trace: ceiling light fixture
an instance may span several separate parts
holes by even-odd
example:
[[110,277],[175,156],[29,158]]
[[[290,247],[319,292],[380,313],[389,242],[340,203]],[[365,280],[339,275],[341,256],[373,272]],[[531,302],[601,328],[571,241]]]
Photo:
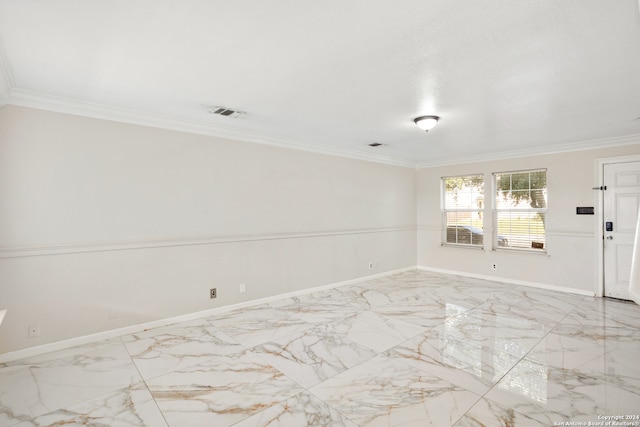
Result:
[[426,131],[428,131],[434,128],[437,124],[439,120],[439,118],[440,117],[431,115],[432,116],[422,116],[415,119],[414,120],[415,124],[420,128]]

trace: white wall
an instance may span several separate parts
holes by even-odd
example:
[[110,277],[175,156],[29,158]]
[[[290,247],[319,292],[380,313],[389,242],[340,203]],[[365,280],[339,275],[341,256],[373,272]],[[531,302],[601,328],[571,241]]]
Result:
[[[415,265],[416,255],[416,201],[415,170],[234,141],[11,106],[0,108],[0,308],[9,310],[0,330],[0,353],[206,309],[360,277]],[[27,338],[29,323],[41,325],[40,338]],[[208,289],[218,288],[218,299],[208,300]],[[238,293],[239,283],[247,284],[247,294]],[[376,270],[368,270],[369,260],[377,263]]]
[[[0,353],[351,279],[415,265],[425,267],[593,292],[596,285],[596,216],[576,216],[575,206],[597,206],[595,159],[640,153],[639,145],[414,170],[342,158],[5,105],[0,111],[0,309],[10,309],[0,329]],[[483,172],[490,183],[492,172],[547,167],[549,191],[547,255],[441,247],[440,177]],[[40,324],[40,338],[27,338],[29,324]],[[216,286],[219,298],[210,301],[207,290]],[[239,283],[247,284],[247,293],[239,294]],[[369,260],[377,263],[376,270],[368,270]]]
[[[592,206],[597,210],[599,193],[591,189],[597,184],[596,159],[619,156],[640,154],[640,139],[638,145],[537,156],[421,169],[417,173],[418,211],[418,265],[433,269],[456,271],[472,275],[496,277],[504,280],[552,286],[580,292],[595,292],[597,283],[596,230],[597,215],[576,215],[576,206]],[[485,199],[490,209],[492,172],[510,171],[547,168],[548,200],[546,255],[527,252],[481,250],[447,246],[442,246],[441,225],[440,178],[446,176],[482,173],[485,177]],[[486,210],[484,218],[485,234],[492,235],[491,210]],[[491,270],[491,263],[497,263],[497,270]]]

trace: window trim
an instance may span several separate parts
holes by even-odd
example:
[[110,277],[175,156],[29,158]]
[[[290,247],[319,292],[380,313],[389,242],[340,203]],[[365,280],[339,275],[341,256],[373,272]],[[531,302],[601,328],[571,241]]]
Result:
[[[493,192],[492,203],[492,212],[493,230],[492,243],[494,251],[499,251],[538,254],[546,255],[548,250],[547,239],[548,234],[546,224],[544,228],[544,247],[541,249],[527,247],[499,246],[498,241],[499,232],[498,217],[498,212],[524,212],[545,213],[545,216],[548,220],[548,198],[549,194],[548,187],[548,168],[531,168],[533,169],[512,170],[492,172],[492,188]],[[503,208],[499,209],[497,206],[497,196],[498,192],[497,179],[497,175],[506,174],[532,173],[535,172],[545,172],[545,189],[547,196],[546,202],[547,206],[544,208]]]
[[[447,212],[458,212],[481,213],[484,219],[487,207],[486,200],[486,191],[482,192],[485,199],[483,208],[479,209],[467,208],[446,209],[446,202],[447,191],[446,186],[446,180],[450,178],[479,177],[482,179],[483,191],[486,187],[485,173],[470,173],[468,174],[459,174],[455,175],[441,176],[440,181],[440,191],[441,195],[440,199],[441,221],[441,246],[454,247],[480,250],[484,250],[486,246],[486,240],[483,232],[483,242],[479,246],[478,244],[456,243],[447,242]],[[484,233],[484,225],[482,229]]]

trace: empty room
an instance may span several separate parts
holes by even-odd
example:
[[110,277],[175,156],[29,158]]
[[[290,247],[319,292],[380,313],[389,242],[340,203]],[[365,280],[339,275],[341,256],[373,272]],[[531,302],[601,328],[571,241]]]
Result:
[[499,426],[640,425],[640,0],[567,0],[235,1],[203,0],[0,0],[0,427],[81,426]]

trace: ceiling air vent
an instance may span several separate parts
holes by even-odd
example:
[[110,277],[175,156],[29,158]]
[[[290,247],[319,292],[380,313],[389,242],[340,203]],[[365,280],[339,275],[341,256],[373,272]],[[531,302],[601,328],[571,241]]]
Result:
[[244,114],[243,112],[225,107],[220,107],[217,106],[209,108],[209,112],[211,114],[218,115],[222,116],[235,118],[240,116],[240,115]]

